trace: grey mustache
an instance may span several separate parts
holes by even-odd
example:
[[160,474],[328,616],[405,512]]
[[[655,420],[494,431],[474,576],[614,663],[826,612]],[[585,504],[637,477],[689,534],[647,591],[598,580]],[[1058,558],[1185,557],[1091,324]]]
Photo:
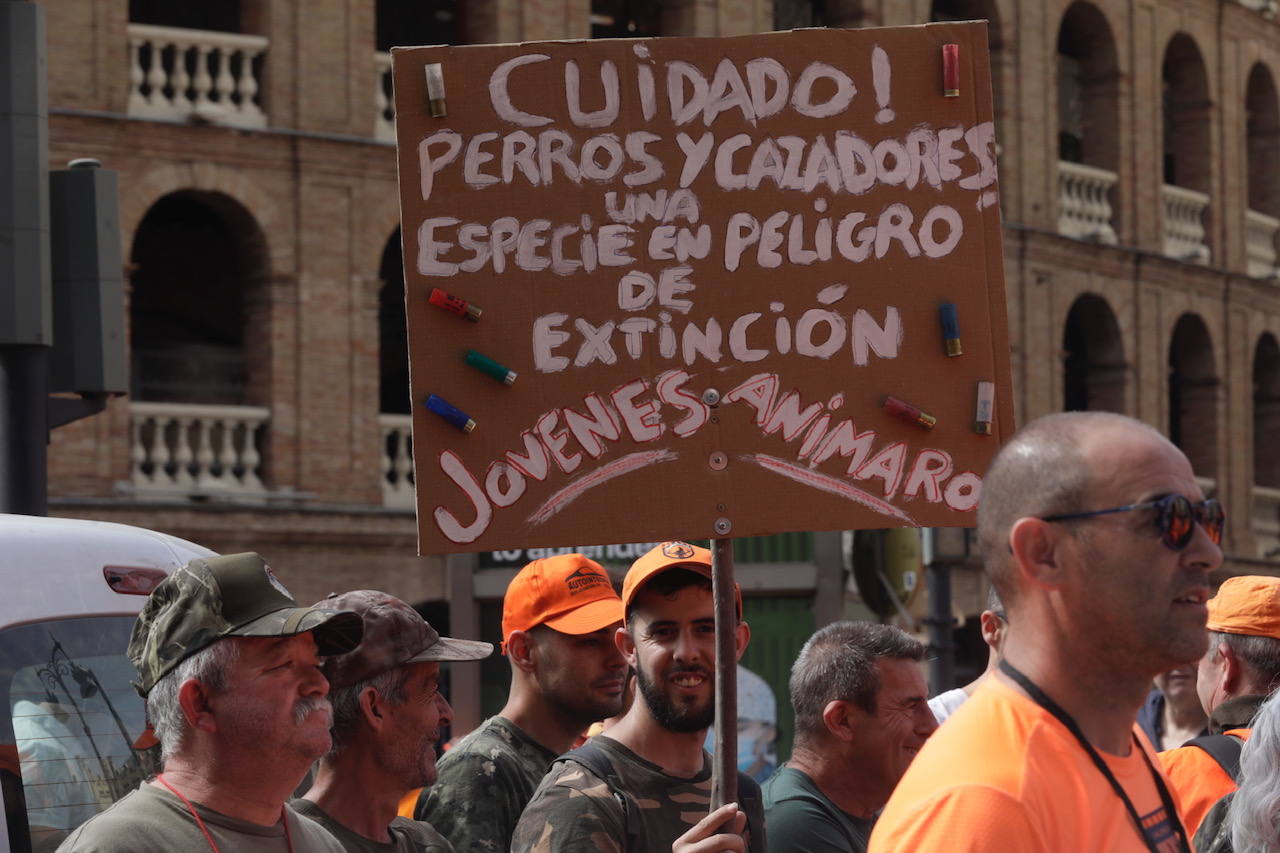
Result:
[[329,701],[325,698],[310,697],[298,700],[295,704],[294,708],[295,722],[301,723],[313,712],[319,710],[323,710],[331,715],[331,706]]

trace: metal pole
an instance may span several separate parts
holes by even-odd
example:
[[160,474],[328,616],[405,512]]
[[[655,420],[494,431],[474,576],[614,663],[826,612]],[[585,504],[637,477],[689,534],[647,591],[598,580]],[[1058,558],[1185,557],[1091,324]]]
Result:
[[39,345],[0,345],[0,512],[42,516],[47,514],[47,377],[48,347]]
[[44,10],[38,3],[0,2],[0,133],[0,512],[42,515],[46,514],[47,396],[48,349],[52,341],[50,271],[47,111]]
[[726,803],[737,801],[737,762],[736,643],[737,617],[732,539],[718,538],[712,541],[712,586],[715,614],[716,657],[715,662],[715,728],[712,785],[712,811]]
[[928,627],[930,664],[930,691],[935,694],[952,689],[954,685],[954,651],[951,608],[952,604],[950,562],[935,558],[926,569],[928,600],[928,615],[925,621]]

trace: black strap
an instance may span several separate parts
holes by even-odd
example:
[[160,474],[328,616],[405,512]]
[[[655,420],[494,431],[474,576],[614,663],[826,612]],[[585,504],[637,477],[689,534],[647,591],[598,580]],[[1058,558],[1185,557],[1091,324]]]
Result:
[[738,796],[738,803],[740,808],[749,815],[750,811],[748,806],[762,798],[762,792],[759,783],[752,777],[739,771],[737,776]]
[[[626,791],[613,766],[612,759],[605,750],[589,739],[580,746],[558,757],[552,765],[565,761],[573,761],[586,768],[606,783],[623,810],[627,841],[626,850],[638,850],[639,824],[638,808],[631,797]],[[762,792],[759,783],[753,778],[739,771],[737,778],[739,807],[750,816],[752,810],[751,806],[762,799]]]
[[580,764],[606,783],[623,810],[624,826],[627,837],[626,850],[638,849],[635,843],[638,838],[640,821],[637,816],[633,817],[632,812],[635,807],[633,800],[625,791],[614,769],[611,757],[599,745],[588,739],[584,744],[558,757],[553,764],[570,761]]
[[[1029,697],[1066,727],[1090,757],[1095,766],[1107,780],[1115,793],[1124,804],[1140,836],[1151,853],[1161,853],[1143,827],[1142,819],[1127,793],[1114,776],[1105,761],[1089,741],[1072,717],[1025,675],[1006,660],[1002,660],[999,666],[1001,671],[1021,687]],[[1133,738],[1135,748],[1140,752],[1151,774],[1170,825],[1174,829],[1183,851],[1191,853],[1191,847],[1169,791],[1135,734]]]
[[1184,745],[1197,747],[1210,755],[1230,777],[1234,781],[1238,782],[1243,743],[1240,739],[1224,734],[1199,736],[1189,741]]

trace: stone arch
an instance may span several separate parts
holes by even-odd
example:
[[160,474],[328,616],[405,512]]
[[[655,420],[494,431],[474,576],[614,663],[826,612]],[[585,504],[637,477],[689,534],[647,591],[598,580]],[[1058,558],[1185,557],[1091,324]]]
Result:
[[376,0],[375,47],[376,51],[388,51],[394,46],[437,44],[458,44],[462,29],[459,13],[469,4],[460,3],[455,0]]
[[[279,272],[293,269],[291,227],[268,189],[243,171],[220,167],[206,162],[167,165],[121,181],[120,218],[121,233],[131,242],[143,217],[156,201],[169,194],[188,190],[215,193],[228,197],[249,213],[267,239],[271,269]],[[129,245],[124,247],[127,256]]]
[[166,0],[128,0],[128,14],[130,23],[234,33],[245,32],[241,0],[205,0],[199,3],[173,3]]
[[633,38],[658,36],[663,34],[663,7],[669,4],[654,0],[591,0],[591,38]]
[[1125,360],[1123,340],[1115,314],[1106,300],[1098,294],[1086,293],[1077,298],[1070,308],[1064,325],[1063,342],[1064,362],[1063,385],[1063,411],[1110,411],[1123,413],[1126,409],[1126,387],[1128,366]]
[[379,382],[380,412],[384,414],[409,414],[412,410],[409,388],[408,348],[402,256],[401,230],[397,227],[386,242],[378,270],[379,291],[378,298]]
[[130,329],[134,398],[143,400],[234,405],[268,403],[267,365],[254,357],[257,352],[254,342],[266,337],[265,318],[260,318],[249,308],[270,281],[271,267],[267,238],[259,222],[240,203],[221,193],[186,189],[167,194],[152,204],[135,229],[129,257],[131,266]]
[[930,9],[930,21],[935,22],[952,21],[985,20],[989,21],[988,39],[990,48],[993,53],[1001,48],[1004,41],[998,4],[993,0],[931,0]]
[[810,27],[824,27],[855,28],[872,24],[872,14],[863,0],[773,0],[773,30],[786,30]]
[[1069,6],[1062,18],[1057,41],[1059,159],[1116,172],[1119,164],[1119,88],[1121,79],[1115,39],[1106,15],[1093,3],[1078,0]]
[[1211,146],[1210,141],[1212,110],[1208,73],[1203,56],[1194,38],[1184,31],[1172,36],[1166,48],[1162,65],[1163,107],[1163,166],[1165,183],[1209,194],[1211,183]]
[[[399,243],[400,213],[398,189],[393,185],[379,186],[365,196],[357,255],[361,262],[361,269],[379,271],[386,251],[389,235],[395,235]],[[382,284],[380,276],[365,276],[369,286],[365,297],[375,301]]]
[[1170,438],[1188,457],[1197,476],[1218,478],[1218,416],[1221,405],[1222,391],[1212,341],[1207,326],[1199,315],[1189,312],[1181,315],[1175,324],[1170,344],[1168,360],[1168,433]]
[[1280,489],[1280,441],[1276,441],[1280,433],[1280,347],[1275,336],[1269,332],[1261,335],[1255,347],[1252,372],[1253,388],[1253,479],[1255,485]]
[[1273,75],[1265,64],[1259,62],[1254,64],[1248,76],[1245,99],[1246,119],[1247,188],[1249,209],[1280,218],[1280,104]]

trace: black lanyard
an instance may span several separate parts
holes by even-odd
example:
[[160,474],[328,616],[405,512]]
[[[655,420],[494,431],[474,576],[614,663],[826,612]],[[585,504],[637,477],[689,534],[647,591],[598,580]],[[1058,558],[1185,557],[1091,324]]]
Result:
[[[1089,756],[1099,771],[1107,780],[1118,797],[1122,800],[1140,835],[1151,853],[1160,853],[1143,826],[1141,816],[1125,791],[1113,774],[1103,758],[1084,735],[1072,717],[1025,675],[1006,660],[1002,660],[999,665],[1000,670],[1020,686],[1032,700],[1062,723],[1076,739]],[[1134,746],[1143,756],[1158,792],[1170,825],[1174,830],[1180,842],[1181,850],[1190,853],[1191,848],[1167,787],[1134,734]]]

